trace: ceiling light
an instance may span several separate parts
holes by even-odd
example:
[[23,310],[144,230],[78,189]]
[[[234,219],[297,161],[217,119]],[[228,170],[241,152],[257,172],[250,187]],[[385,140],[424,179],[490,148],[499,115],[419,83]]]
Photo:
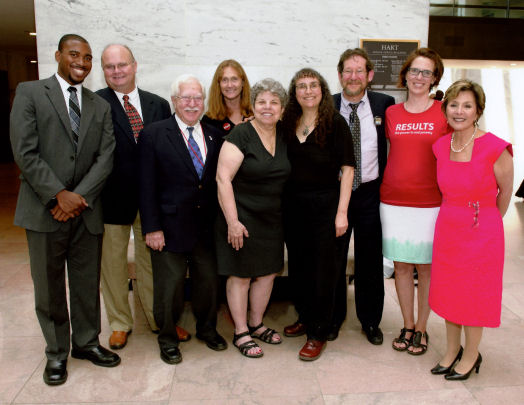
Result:
[[38,34],[35,32],[29,32],[29,35],[31,36],[35,36]]
[[37,60],[30,60],[31,65],[32,64],[34,64],[38,63]]
[[517,63],[510,63],[510,66],[517,66]]

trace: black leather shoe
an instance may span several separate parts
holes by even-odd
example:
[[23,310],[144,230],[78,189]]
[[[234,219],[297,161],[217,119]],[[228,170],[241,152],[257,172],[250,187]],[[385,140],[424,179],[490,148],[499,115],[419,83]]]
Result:
[[202,335],[197,332],[196,335],[197,339],[204,341],[209,348],[216,351],[221,351],[227,349],[228,345],[224,338],[216,332],[212,335],[206,336]]
[[182,356],[180,350],[176,347],[160,347],[160,356],[162,360],[168,364],[177,364],[181,362],[182,360]]
[[46,367],[43,374],[43,378],[44,382],[48,385],[58,385],[62,384],[66,382],[68,376],[66,367],[67,363],[67,360],[47,360]]
[[461,374],[456,372],[454,368],[451,370],[449,374],[445,375],[445,379],[449,381],[454,381],[467,380],[470,376],[473,370],[478,374],[479,372],[480,366],[482,362],[482,357],[480,353],[479,352],[477,359],[472,367],[467,373]]
[[117,354],[110,351],[100,345],[93,348],[87,349],[86,350],[74,349],[72,350],[71,355],[73,358],[82,359],[90,360],[93,364],[104,367],[114,367],[121,363],[121,359]]
[[369,327],[363,327],[363,329],[362,329],[366,335],[368,341],[372,344],[377,345],[381,345],[383,342],[383,334],[380,328],[371,326]]
[[449,374],[453,368],[454,365],[461,359],[463,352],[463,347],[461,346],[457,355],[451,364],[447,367],[441,366],[439,362],[436,366],[431,369],[431,373],[435,375]]
[[339,327],[337,326],[333,326],[330,332],[328,333],[327,338],[328,341],[333,341],[337,339],[339,334]]

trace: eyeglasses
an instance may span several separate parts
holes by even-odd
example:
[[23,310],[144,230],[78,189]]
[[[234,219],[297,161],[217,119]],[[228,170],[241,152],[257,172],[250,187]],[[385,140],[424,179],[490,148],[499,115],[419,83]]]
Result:
[[434,74],[434,72],[430,70],[423,70],[416,68],[410,68],[412,67],[408,68],[408,71],[411,76],[416,77],[421,73],[423,77],[428,78],[432,77]]
[[238,84],[239,83],[241,79],[238,77],[234,76],[230,78],[223,77],[220,81],[220,83],[225,84],[223,85],[227,85],[230,83],[234,85]]
[[348,69],[349,70],[343,70],[342,73],[343,75],[348,76],[353,76],[353,74],[356,74],[358,76],[363,76],[366,72],[366,70],[360,69],[356,70],[352,70]]
[[317,81],[310,83],[309,86],[305,83],[301,83],[297,85],[296,86],[296,90],[299,91],[307,91],[308,87],[311,90],[316,90],[320,88],[320,83]]
[[177,96],[176,98],[182,101],[183,103],[188,104],[193,100],[195,103],[196,104],[201,104],[203,101],[203,97],[201,96]]
[[120,70],[122,70],[133,63],[134,62],[128,62],[126,63],[119,63],[115,65],[111,64],[105,65],[103,66],[103,70],[110,71],[115,71],[117,67]]

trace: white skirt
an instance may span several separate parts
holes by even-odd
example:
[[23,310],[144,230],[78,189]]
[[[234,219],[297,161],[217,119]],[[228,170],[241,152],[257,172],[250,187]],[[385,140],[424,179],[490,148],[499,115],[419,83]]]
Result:
[[383,248],[383,256],[393,261],[418,264],[430,264],[432,261],[432,252],[435,224],[439,211],[440,207],[423,208],[415,207],[396,206],[380,203],[380,214],[382,226]]

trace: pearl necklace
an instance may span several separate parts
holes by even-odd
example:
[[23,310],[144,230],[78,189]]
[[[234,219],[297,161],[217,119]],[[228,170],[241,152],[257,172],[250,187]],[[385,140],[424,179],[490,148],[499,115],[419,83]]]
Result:
[[462,152],[473,140],[475,137],[477,130],[477,128],[476,125],[473,133],[471,137],[461,148],[457,149],[454,148],[453,145],[455,134],[455,132],[453,132],[451,139],[451,144],[450,142],[451,149],[453,152],[458,153]]

